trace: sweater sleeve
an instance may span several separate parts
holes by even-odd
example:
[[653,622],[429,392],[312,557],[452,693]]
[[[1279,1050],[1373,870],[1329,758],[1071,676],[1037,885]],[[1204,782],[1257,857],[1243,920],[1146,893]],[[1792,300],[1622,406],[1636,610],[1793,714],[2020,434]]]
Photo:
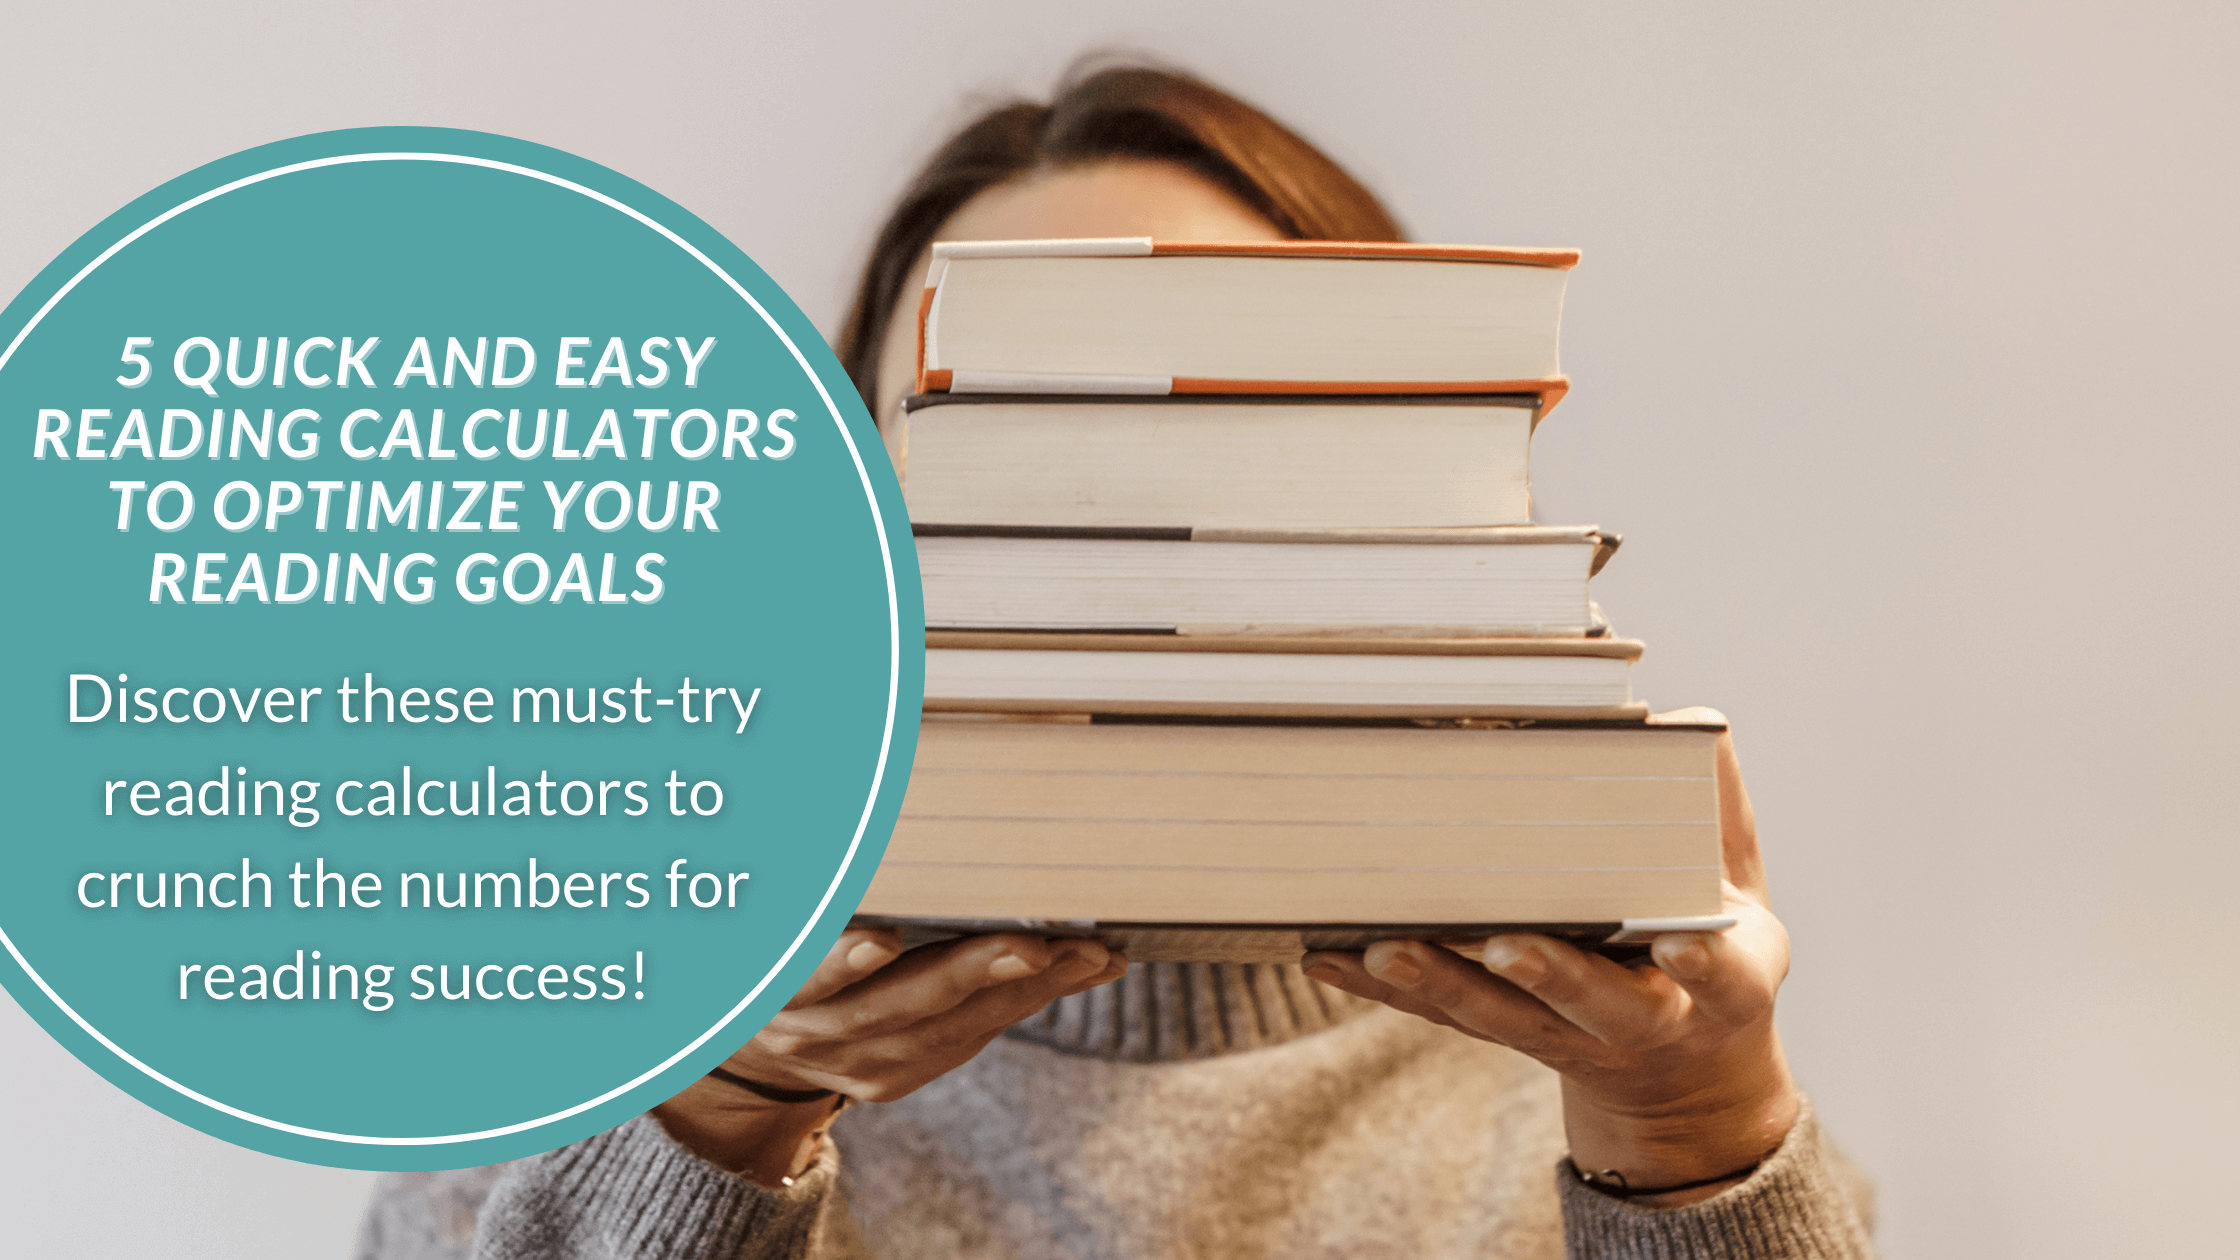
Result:
[[828,1141],[808,1171],[783,1190],[769,1189],[711,1165],[675,1142],[651,1116],[641,1116],[615,1129],[567,1147],[506,1166],[480,1208],[471,1255],[478,1260],[805,1260],[813,1254],[819,1220],[832,1193],[837,1173],[836,1149]]
[[1557,1167],[1568,1260],[1865,1260],[1871,1260],[1871,1190],[1823,1136],[1808,1102],[1781,1147],[1749,1179],[1707,1200],[1674,1209],[1647,1208],[1605,1195],[1582,1184],[1568,1159]]

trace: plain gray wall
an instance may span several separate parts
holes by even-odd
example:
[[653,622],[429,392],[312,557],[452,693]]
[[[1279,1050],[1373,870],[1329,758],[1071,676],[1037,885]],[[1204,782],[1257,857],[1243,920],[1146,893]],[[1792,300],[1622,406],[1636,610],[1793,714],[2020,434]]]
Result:
[[[1540,431],[1535,479],[1544,519],[1622,528],[1630,540],[1597,589],[1620,628],[1650,642],[1638,686],[1655,703],[1717,703],[1734,718],[1797,958],[1781,1016],[1798,1072],[1837,1134],[1881,1180],[1885,1249],[1901,1257],[2051,1258],[2220,1252],[2230,1229],[2200,1206],[2237,1182],[2239,988],[2223,969],[2240,859],[2234,563],[2240,191],[2240,22],[2230,4],[1530,5],[887,4],[356,4],[321,13],[240,0],[193,6],[10,6],[0,91],[0,292],[13,292],[85,228],[164,179],[247,146],[330,127],[400,123],[482,128],[558,146],[637,177],[704,216],[761,262],[829,332],[842,312],[851,267],[906,170],[978,97],[1045,90],[1074,53],[1095,45],[1155,50],[1267,106],[1381,189],[1419,239],[1580,246],[1564,341],[1577,389]],[[0,1251],[21,1255],[308,1256],[342,1251],[370,1177],[251,1156],[165,1120],[100,1083],[0,998]]]

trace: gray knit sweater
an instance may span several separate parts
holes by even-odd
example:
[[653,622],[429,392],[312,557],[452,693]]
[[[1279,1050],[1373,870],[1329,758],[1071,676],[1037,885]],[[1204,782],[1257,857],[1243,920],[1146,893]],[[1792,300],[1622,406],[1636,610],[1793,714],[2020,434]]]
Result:
[[492,1168],[383,1177],[360,1233],[360,1260],[556,1257],[585,1260],[855,1260],[859,1257],[1409,1257],[1548,1258],[1871,1257],[1866,1183],[1823,1140],[1808,1108],[1779,1152],[1746,1182],[1698,1205],[1663,1211],[1635,1207],[1584,1188],[1566,1170],[1557,1078],[1525,1057],[1318,985],[1292,968],[1145,963],[1114,984],[1063,1001],[1010,1031],[968,1064],[901,1101],[844,1112],[817,1163],[788,1190],[770,1190],[711,1166],[673,1142],[650,1116],[546,1155]]

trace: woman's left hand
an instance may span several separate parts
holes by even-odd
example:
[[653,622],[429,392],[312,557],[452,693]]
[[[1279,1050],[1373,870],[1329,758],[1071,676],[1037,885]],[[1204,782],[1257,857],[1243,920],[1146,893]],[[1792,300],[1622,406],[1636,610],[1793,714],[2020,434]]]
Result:
[[[1325,983],[1526,1053],[1562,1074],[1566,1126],[1573,1162],[1585,1172],[1619,1171],[1636,1188],[1680,1185],[1748,1168],[1777,1148],[1798,1116],[1799,1104],[1773,1023],[1774,996],[1789,966],[1788,935],[1769,907],[1753,816],[1729,736],[1717,744],[1717,787],[1722,828],[1725,912],[1738,922],[1721,933],[1668,933],[1653,942],[1653,965],[1624,966],[1552,938],[1529,934],[1502,935],[1485,942],[1482,965],[1441,946],[1409,941],[1381,941],[1363,953],[1321,952],[1302,960],[1308,974]],[[1701,1188],[1634,1200],[1652,1206],[1677,1206],[1717,1194],[1731,1179]],[[1683,712],[1656,721],[1704,720],[1703,714]]]

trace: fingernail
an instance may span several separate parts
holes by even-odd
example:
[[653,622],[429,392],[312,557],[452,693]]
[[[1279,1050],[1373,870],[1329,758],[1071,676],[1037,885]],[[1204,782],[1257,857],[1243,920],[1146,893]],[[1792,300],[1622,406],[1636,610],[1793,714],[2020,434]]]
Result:
[[1101,972],[1106,969],[1110,959],[1109,952],[1096,942],[1090,942],[1070,949],[1058,965],[1061,978],[1069,983]]
[[1304,968],[1305,975],[1322,983],[1335,986],[1342,978],[1342,972],[1334,964],[1318,961]]
[[896,956],[896,952],[885,943],[874,940],[866,940],[853,947],[846,956],[846,963],[854,971],[868,971],[884,965]]
[[1404,953],[1395,952],[1386,956],[1381,967],[1376,968],[1377,974],[1382,978],[1393,983],[1405,986],[1413,985],[1421,979],[1421,969]]
[[1482,951],[1481,960],[1487,968],[1520,985],[1527,985],[1540,979],[1546,973],[1548,962],[1543,952],[1528,945],[1502,938],[1488,940]]
[[1700,979],[1709,973],[1711,962],[1710,954],[1700,937],[1690,936],[1669,948],[1655,951],[1655,961],[1662,970],[1678,979],[1689,980]]
[[1017,979],[1033,973],[1038,969],[1033,964],[1018,955],[1007,953],[997,958],[988,966],[988,975],[997,980],[1006,981]]

